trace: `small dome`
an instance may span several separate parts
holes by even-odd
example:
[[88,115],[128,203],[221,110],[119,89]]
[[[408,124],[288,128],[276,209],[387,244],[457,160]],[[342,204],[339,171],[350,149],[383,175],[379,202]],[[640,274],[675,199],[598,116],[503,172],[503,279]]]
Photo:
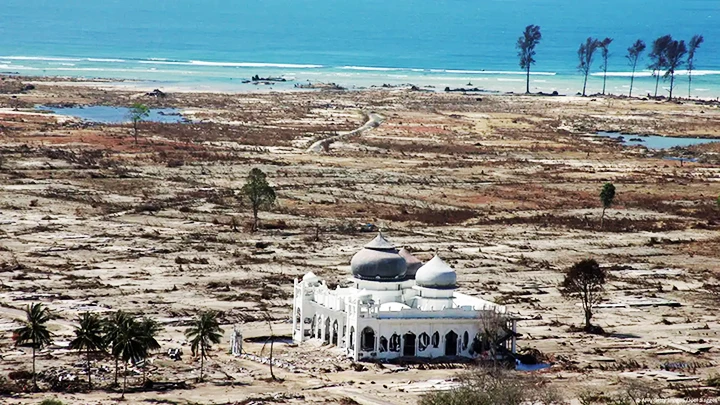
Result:
[[420,287],[444,289],[456,288],[457,276],[455,270],[445,263],[437,254],[434,258],[420,268],[415,275],[416,283]]
[[318,276],[317,276],[311,271],[304,275],[302,279],[303,282],[312,282],[317,281],[319,280]]
[[398,251],[393,244],[384,238],[382,234],[378,234],[376,238],[365,246],[363,249],[354,255],[351,261],[351,268],[353,276],[358,279],[374,281],[397,281],[406,279],[407,265],[404,258],[400,256]]
[[404,258],[407,264],[407,269],[406,276],[411,279],[415,277],[417,271],[423,264],[419,259],[414,256],[406,249],[402,248],[399,252],[400,256]]

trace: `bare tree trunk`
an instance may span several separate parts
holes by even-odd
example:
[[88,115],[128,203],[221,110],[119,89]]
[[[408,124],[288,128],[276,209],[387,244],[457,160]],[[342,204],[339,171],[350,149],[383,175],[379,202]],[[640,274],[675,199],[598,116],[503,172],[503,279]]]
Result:
[[629,93],[629,97],[632,97],[632,93],[634,81],[634,76],[636,69],[636,63],[634,63],[631,78],[631,83]]
[[529,86],[530,72],[530,68],[529,63],[527,67],[526,78],[526,94],[528,94],[530,93]]
[[138,144],[138,132],[137,123],[135,120],[133,123],[134,133],[135,146],[136,145]]
[[671,75],[670,91],[669,94],[669,101],[673,100],[672,99],[673,94],[674,80],[674,72],[672,72]]
[[33,342],[32,351],[32,361],[33,373],[32,371],[33,377],[33,386],[36,391],[38,387],[36,380],[36,361],[35,363],[36,357],[36,350],[35,345]]
[[203,380],[203,374],[204,360],[205,354],[204,347],[201,343],[201,362],[200,377],[199,381],[202,382]]
[[127,362],[125,362],[124,370],[123,383],[122,393],[121,398],[124,398],[126,389],[127,377]]
[[258,216],[258,209],[255,207],[253,207],[253,229],[252,227],[253,232],[258,231],[259,227],[258,226],[259,221]]
[[90,354],[90,350],[88,347],[87,352],[87,359],[88,379],[88,384],[90,389],[92,389],[91,374],[91,365]]
[[586,88],[588,77],[588,71],[585,72],[584,81],[582,95],[583,97],[586,96]]
[[692,71],[690,68],[688,71],[688,100],[691,96],[691,91],[692,75]]
[[119,360],[117,356],[115,358],[115,366],[114,381],[114,385],[117,386],[118,382],[118,376]]
[[591,326],[591,321],[592,313],[590,309],[589,308],[585,310],[585,328],[586,330],[590,330]]
[[606,89],[607,70],[607,61],[606,59],[604,66],[603,85],[603,87],[602,94],[605,95]]
[[602,213],[601,215],[601,219],[600,228],[602,231],[604,224],[604,217],[606,209],[607,208],[603,207]]
[[659,83],[659,71],[657,71],[656,74],[656,81],[655,92],[654,97],[657,98]]

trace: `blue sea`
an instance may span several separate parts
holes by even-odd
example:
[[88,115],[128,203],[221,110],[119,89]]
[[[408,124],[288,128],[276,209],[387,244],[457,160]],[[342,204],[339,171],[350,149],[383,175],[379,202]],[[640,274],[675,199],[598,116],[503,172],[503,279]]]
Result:
[[[703,34],[706,40],[697,53],[692,85],[692,96],[711,98],[720,96],[720,0],[647,1],[643,0],[258,0],[3,0],[0,28],[0,72],[42,76],[65,76],[132,80],[147,87],[226,91],[292,88],[295,83],[332,82],[351,88],[407,83],[438,88],[475,86],[489,90],[524,92],[524,76],[517,63],[515,42],[527,24],[541,25],[543,38],[538,48],[530,90],[574,94],[581,90],[582,80],[577,70],[577,47],[587,36],[613,38],[609,67],[608,92],[627,94],[630,68],[625,58],[626,48],[639,38],[650,44],[654,38],[666,34],[686,41],[695,34]],[[654,80],[644,58],[633,94],[654,93]],[[289,81],[268,86],[241,83],[252,76],[283,76]],[[599,54],[587,90],[598,93],[602,86]],[[680,71],[676,94],[688,96],[687,77]],[[660,94],[667,94],[668,82],[661,81]]]

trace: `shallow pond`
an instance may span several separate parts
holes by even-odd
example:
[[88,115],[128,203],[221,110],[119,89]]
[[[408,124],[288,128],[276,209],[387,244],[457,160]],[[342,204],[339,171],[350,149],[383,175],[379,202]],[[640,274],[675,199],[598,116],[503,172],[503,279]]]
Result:
[[[130,122],[129,115],[129,108],[123,107],[97,106],[61,107],[41,106],[37,106],[36,109],[42,111],[50,111],[62,115],[72,116],[87,122],[92,122],[108,124],[118,124]],[[163,109],[150,109],[150,115],[144,121],[164,123],[177,123],[188,122],[181,114],[179,110],[170,108]]]
[[684,147],[715,142],[719,142],[720,139],[692,138],[693,137],[668,137],[653,135],[646,135],[642,136],[638,135],[625,134],[617,132],[606,132],[602,131],[597,133],[598,136],[617,139],[623,137],[622,144],[628,146],[643,146],[649,149],[668,149],[674,147]]

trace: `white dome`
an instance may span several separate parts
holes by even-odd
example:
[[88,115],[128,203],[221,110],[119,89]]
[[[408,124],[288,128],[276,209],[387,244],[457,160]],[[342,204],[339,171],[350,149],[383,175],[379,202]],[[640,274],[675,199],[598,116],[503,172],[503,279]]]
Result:
[[438,256],[436,255],[433,259],[418,269],[415,278],[417,286],[429,288],[449,289],[456,287],[457,276],[455,271]]
[[315,282],[319,280],[319,277],[317,276],[311,271],[304,275],[302,279],[303,282]]

